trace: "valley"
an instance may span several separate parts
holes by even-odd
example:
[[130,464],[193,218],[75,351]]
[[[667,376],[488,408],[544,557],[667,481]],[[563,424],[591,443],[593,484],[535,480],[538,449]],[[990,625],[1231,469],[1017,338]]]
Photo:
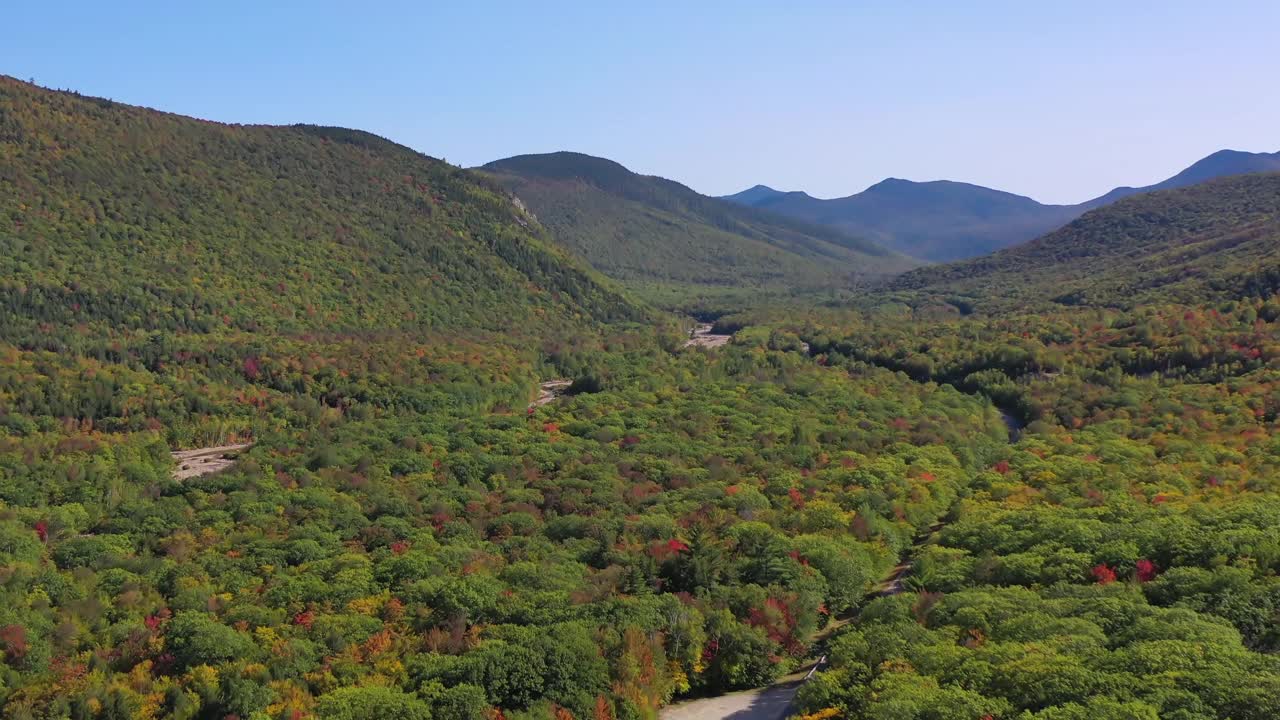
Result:
[[[680,184],[577,153],[522,154],[469,171],[360,130],[310,125],[231,125],[200,120],[0,78],[0,709],[13,718],[322,720],[880,720],[1271,720],[1280,705],[1280,174],[1207,172],[1148,192],[1123,192],[1036,238],[975,258],[930,266],[851,231],[701,195]],[[1012,238],[979,226],[972,235],[997,246]]]
[[662,297],[673,293],[682,298],[728,293],[746,288],[775,293],[802,288],[815,289],[863,283],[919,266],[920,262],[885,249],[855,234],[704,196],[674,181],[637,174],[612,161],[577,153],[561,152],[505,158],[478,168],[512,193],[558,240],[606,275],[629,283],[647,296]]

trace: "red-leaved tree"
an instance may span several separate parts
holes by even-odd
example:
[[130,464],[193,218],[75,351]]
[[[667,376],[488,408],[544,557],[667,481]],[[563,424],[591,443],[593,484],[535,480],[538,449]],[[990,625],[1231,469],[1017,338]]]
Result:
[[1092,568],[1091,573],[1098,585],[1105,585],[1114,582],[1117,578],[1116,574],[1111,568],[1104,564],[1100,564]]

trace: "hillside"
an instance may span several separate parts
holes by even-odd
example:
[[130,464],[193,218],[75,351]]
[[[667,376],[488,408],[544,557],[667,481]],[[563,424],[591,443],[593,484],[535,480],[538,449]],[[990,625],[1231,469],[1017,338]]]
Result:
[[0,358],[0,427],[33,428],[70,419],[110,433],[161,429],[170,445],[219,444],[298,422],[299,407],[363,413],[410,407],[418,411],[522,405],[535,389],[548,357],[572,364],[575,348],[589,347],[615,324],[664,322],[548,239],[546,233],[493,182],[364,132],[312,126],[275,127],[223,125],[43,88],[0,77]]
[[490,163],[483,168],[511,190],[565,246],[586,258],[595,268],[610,276],[629,282],[731,287],[763,287],[845,286],[867,277],[881,276],[907,269],[917,263],[835,229],[802,223],[779,215],[703,196],[674,181],[636,174],[616,162],[575,153],[561,152],[542,155],[524,155]]
[[983,298],[987,304],[1019,303],[1048,297],[1061,304],[1095,304],[1129,306],[1146,301],[1195,301],[1218,295],[1267,296],[1280,287],[1280,173],[1226,177],[1189,187],[1137,195],[1090,212],[1062,228],[1032,242],[972,260],[916,270],[893,280],[889,287]]
[[1092,209],[1134,194],[1189,186],[1220,177],[1243,174],[1273,172],[1280,172],[1280,152],[1270,153],[1253,153],[1230,150],[1221,150],[1202,159],[1168,179],[1152,185],[1143,187],[1118,187],[1099,197],[1081,204],[1083,208]]
[[596,320],[639,318],[639,311],[557,247],[496,187],[483,178],[364,132],[310,126],[266,127],[222,125],[34,87],[0,77],[0,306],[6,307],[0,338],[25,341],[38,323],[99,325],[111,330],[244,331],[481,329],[499,331],[530,326],[541,318]]
[[[1002,444],[999,422],[983,400],[882,372],[838,373],[756,331],[715,350],[683,349],[662,321],[548,242],[537,223],[487,180],[359,132],[326,128],[226,126],[0,81],[0,288],[0,691],[0,716],[20,718],[515,718],[651,718],[677,694],[707,694],[768,683],[802,664],[827,617],[852,613],[913,537],[944,515],[982,456]],[[183,447],[225,462],[214,473],[187,473],[171,452]],[[550,378],[574,379],[562,397],[534,406],[532,390]],[[821,472],[822,489],[801,484],[811,471]],[[851,474],[860,462],[874,470],[864,480]]]
[[1151,186],[1117,188],[1097,198],[1077,205],[1044,205],[1033,199],[971,184],[946,181],[917,182],[889,178],[855,195],[833,199],[818,199],[801,192],[780,192],[760,185],[724,199],[811,222],[838,228],[911,256],[941,262],[975,257],[1024,242],[1057,228],[1085,212],[1134,194],[1187,186],[1218,177],[1268,171],[1280,171],[1280,153],[1253,153],[1225,150],[1206,157],[1171,178]]

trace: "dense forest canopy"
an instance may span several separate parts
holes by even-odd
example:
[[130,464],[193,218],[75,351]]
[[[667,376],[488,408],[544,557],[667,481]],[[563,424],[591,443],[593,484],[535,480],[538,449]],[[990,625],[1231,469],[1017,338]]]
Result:
[[29,325],[3,329],[6,338],[21,340],[33,323],[87,324],[102,332],[165,330],[207,333],[217,329],[271,332],[464,329],[509,331],[540,321],[638,319],[644,317],[581,265],[557,249],[501,189],[480,177],[362,132],[311,126],[277,127],[220,125],[37,88],[9,79],[0,79],[0,215],[6,224],[1,264],[6,322]]
[[[652,720],[671,700],[766,685],[823,652],[831,661],[798,692],[795,708],[810,720],[1268,719],[1280,716],[1280,297],[1276,296],[1275,176],[1246,177],[1117,203],[1024,250],[905,276],[896,286],[820,303],[770,301],[715,320],[733,340],[716,350],[685,346],[680,320],[652,309],[572,255],[498,184],[370,135],[336,128],[224,126],[0,80],[0,705],[10,718]],[[252,442],[229,470],[177,480],[171,449]],[[563,396],[532,406],[540,382],[560,379]],[[905,560],[910,569],[886,590],[882,582]]]

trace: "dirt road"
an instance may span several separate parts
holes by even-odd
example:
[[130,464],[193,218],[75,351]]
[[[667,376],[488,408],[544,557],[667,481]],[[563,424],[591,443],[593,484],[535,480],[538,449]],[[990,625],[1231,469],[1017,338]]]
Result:
[[715,697],[687,701],[668,706],[660,712],[660,720],[781,720],[789,715],[790,707],[796,693],[803,683],[803,679],[799,678],[762,688],[732,693]]
[[540,394],[538,398],[529,405],[530,409],[536,408],[549,403],[557,398],[568,388],[572,385],[572,381],[567,379],[557,379],[544,382],[539,385]]
[[[660,712],[660,720],[782,720],[790,714],[790,707],[797,692],[807,678],[803,675],[787,677],[770,686],[727,694],[722,696],[692,700],[670,705]],[[909,554],[870,590],[869,597],[874,598],[898,595],[907,591],[905,581],[913,566],[912,558]],[[730,336],[714,336],[710,334],[711,326],[703,324],[696,329],[686,346],[704,344],[698,341],[704,338],[717,338],[716,344],[705,346],[716,347],[729,341]],[[1009,431],[1010,442],[1018,440],[1024,424],[1014,415],[1002,409],[1000,414]],[[944,527],[944,522],[937,522],[916,537],[913,545],[916,549],[929,542]],[[853,621],[853,618],[841,618],[832,622],[814,639],[816,644],[823,642],[842,626]],[[807,355],[811,350],[806,342],[802,349]]]
[[173,473],[174,480],[183,480],[206,475],[226,469],[234,465],[240,452],[252,446],[252,443],[245,443],[170,452],[177,466]]
[[[766,687],[742,691],[714,697],[691,700],[671,705],[663,709],[660,714],[661,720],[781,720],[789,715],[792,701],[805,680],[822,667],[811,665]],[[892,596],[905,592],[904,579],[912,568],[911,559],[904,559],[872,588],[868,596],[874,598]],[[833,620],[814,637],[814,644],[821,644],[842,627],[853,621],[851,616]],[[916,539],[915,546],[923,545],[942,527],[942,523],[936,523]]]
[[714,348],[722,346],[728,343],[732,337],[731,335],[716,334],[711,333],[713,326],[709,324],[699,324],[691,334],[690,338],[684,343],[684,347],[698,346],[699,347]]

